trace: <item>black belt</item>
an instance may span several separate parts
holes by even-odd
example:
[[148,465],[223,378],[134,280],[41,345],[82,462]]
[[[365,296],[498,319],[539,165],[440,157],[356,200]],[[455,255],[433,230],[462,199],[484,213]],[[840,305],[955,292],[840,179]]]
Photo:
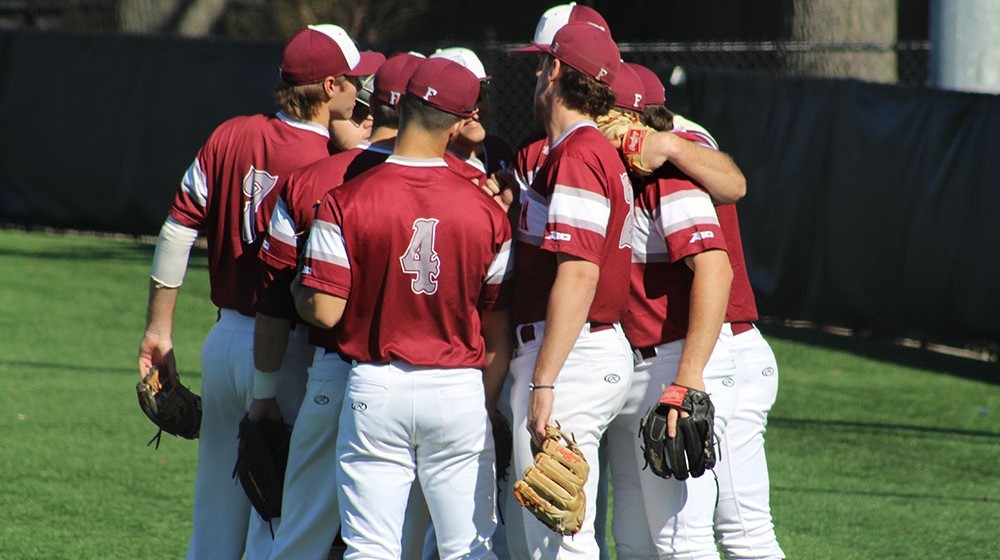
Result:
[[[534,324],[527,324],[519,327],[520,342],[525,343],[533,341],[536,339],[536,334]],[[607,323],[592,321],[585,324],[589,325],[589,332],[593,333],[614,328],[614,323]]]

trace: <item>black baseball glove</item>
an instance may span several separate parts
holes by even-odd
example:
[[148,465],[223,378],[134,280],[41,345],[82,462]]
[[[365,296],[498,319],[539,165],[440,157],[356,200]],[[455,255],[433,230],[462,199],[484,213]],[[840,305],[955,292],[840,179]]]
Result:
[[505,417],[497,411],[491,418],[493,439],[495,444],[496,466],[496,474],[498,481],[507,479],[508,473],[512,458],[513,446],[513,435],[511,426]]
[[[716,458],[714,444],[714,407],[707,393],[673,384],[664,391],[659,401],[641,421],[640,436],[643,442],[643,453],[647,466],[659,477],[685,480],[689,476],[698,477],[715,466]],[[688,417],[678,417],[675,437],[669,437],[667,431],[667,414],[671,408],[688,413]]]
[[291,433],[291,428],[280,421],[265,419],[254,422],[245,416],[241,421],[239,427],[239,436],[238,455],[233,475],[238,479],[254,508],[266,522],[281,515],[281,507],[284,477],[287,463]]
[[195,439],[199,436],[202,413],[201,398],[181,384],[176,373],[171,374],[167,369],[154,366],[136,386],[138,401],[141,408],[146,415],[159,429],[148,444],[155,442],[157,449],[163,432],[189,439]]

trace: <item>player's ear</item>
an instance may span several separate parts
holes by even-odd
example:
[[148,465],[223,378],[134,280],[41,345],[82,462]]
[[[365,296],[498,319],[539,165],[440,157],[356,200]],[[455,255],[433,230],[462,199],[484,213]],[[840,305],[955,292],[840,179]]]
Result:
[[338,77],[328,76],[322,81],[324,92],[328,98],[331,98],[342,89],[338,81]]

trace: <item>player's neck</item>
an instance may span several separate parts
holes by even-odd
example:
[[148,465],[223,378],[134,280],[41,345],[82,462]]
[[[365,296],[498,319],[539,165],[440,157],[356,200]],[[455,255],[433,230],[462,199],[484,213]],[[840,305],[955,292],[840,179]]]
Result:
[[447,133],[434,133],[415,127],[411,127],[400,131],[397,137],[393,155],[411,158],[442,158],[446,151],[449,139]]
[[593,120],[592,118],[578,111],[567,108],[560,103],[555,103],[548,118],[544,124],[548,139],[550,144],[560,137],[577,123],[583,120]]
[[369,142],[373,144],[380,141],[395,138],[397,134],[397,129],[389,127],[378,127],[373,130],[369,139]]

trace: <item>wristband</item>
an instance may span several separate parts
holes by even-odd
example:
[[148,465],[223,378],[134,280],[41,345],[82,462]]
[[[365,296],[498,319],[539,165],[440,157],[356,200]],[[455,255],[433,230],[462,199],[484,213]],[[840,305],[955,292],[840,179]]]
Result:
[[554,385],[543,385],[529,384],[529,391],[533,391],[539,389],[550,389],[554,390]]
[[254,373],[253,398],[257,400],[271,399],[276,397],[279,374],[276,372],[265,372],[255,368]]

